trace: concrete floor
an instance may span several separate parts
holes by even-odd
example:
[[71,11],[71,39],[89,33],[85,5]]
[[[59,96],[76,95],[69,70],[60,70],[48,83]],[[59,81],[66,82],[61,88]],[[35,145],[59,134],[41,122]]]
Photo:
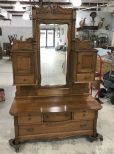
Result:
[[12,67],[11,61],[8,57],[4,57],[1,61],[0,59],[0,86],[3,85],[12,85],[13,84],[13,80]]
[[[114,154],[114,107],[110,102],[110,101],[106,99],[101,99],[104,103],[103,105],[103,109],[99,111],[98,123],[97,127],[98,133],[102,134],[104,138],[103,142],[97,141],[91,143],[84,137],[79,138],[79,137],[63,140],[61,141],[43,142],[27,143],[22,145],[20,149],[20,154],[71,154]],[[12,70],[11,61],[8,59],[3,59],[5,60],[0,60],[0,87],[5,89],[6,98],[6,102],[0,102],[0,154],[14,154],[16,153],[13,148],[9,146],[8,141],[10,139],[14,137],[13,118],[9,113],[10,107],[12,102],[15,95],[15,86],[12,86],[13,82],[12,75]]]

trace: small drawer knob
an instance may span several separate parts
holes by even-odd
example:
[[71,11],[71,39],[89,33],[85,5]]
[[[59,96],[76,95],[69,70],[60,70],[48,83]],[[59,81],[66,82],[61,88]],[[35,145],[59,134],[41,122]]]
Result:
[[80,124],[80,127],[86,127],[88,125],[86,124]]
[[31,120],[31,114],[28,114],[28,120]]
[[27,128],[28,133],[29,132],[33,132],[35,130],[32,128]]
[[31,117],[28,117],[28,120],[31,120]]

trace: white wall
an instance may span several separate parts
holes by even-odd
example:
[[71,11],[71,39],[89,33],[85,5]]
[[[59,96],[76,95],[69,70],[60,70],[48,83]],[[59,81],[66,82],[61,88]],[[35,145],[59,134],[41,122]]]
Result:
[[[32,37],[32,21],[30,20],[23,20],[22,17],[13,17],[12,21],[11,22],[9,21],[0,20],[0,26],[2,29],[2,36],[0,36],[0,41],[1,43],[5,42],[9,42],[8,35],[18,34],[17,35],[18,40],[22,35],[24,39],[30,37]],[[100,22],[101,17],[104,17],[105,19],[104,23],[104,27],[103,28],[98,30],[97,33],[97,34],[102,33],[107,33],[109,35],[110,41],[112,38],[112,33],[114,30],[114,18],[110,13],[104,12],[98,12],[98,14],[96,18],[95,19],[95,25],[98,25],[99,20]],[[90,14],[92,12],[88,11],[77,11],[76,22],[76,27],[79,27],[79,22],[82,18],[86,17],[86,24],[88,25],[92,25]],[[108,24],[112,25],[110,26],[110,30],[109,31],[105,30],[105,26]]]
[[12,35],[17,34],[17,39],[20,39],[21,36],[23,36],[23,41],[25,38],[32,37],[32,21],[30,20],[24,20],[20,17],[13,17],[12,21],[11,22],[9,21],[0,20],[0,26],[2,29],[2,36],[0,36],[0,41],[2,46],[3,42],[9,42],[8,35]]

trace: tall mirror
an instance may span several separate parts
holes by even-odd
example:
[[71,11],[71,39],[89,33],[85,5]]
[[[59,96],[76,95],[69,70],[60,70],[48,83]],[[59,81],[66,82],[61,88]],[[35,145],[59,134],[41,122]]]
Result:
[[40,53],[41,71],[41,86],[52,85],[65,85],[66,83],[67,63],[67,55],[68,39],[68,35],[67,37],[68,31],[68,25],[66,24],[40,24]]

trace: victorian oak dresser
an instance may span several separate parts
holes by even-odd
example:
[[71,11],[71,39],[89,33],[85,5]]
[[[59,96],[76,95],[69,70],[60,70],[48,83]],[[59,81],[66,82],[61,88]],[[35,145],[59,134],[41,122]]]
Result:
[[[98,111],[103,107],[90,95],[89,84],[90,82],[94,81],[94,77],[96,65],[97,50],[93,49],[89,41],[81,41],[75,38],[75,32],[76,10],[72,8],[63,8],[57,5],[50,5],[48,6],[41,6],[32,8],[33,33],[33,38],[25,41],[17,41],[13,42],[12,52],[12,56],[13,72],[14,85],[16,85],[16,90],[15,97],[10,110],[10,114],[14,117],[14,122],[15,138],[9,140],[10,145],[14,147],[16,151],[19,151],[20,144],[31,140],[35,140],[60,139],[75,136],[86,136],[92,141],[98,139],[103,140],[103,137],[97,133],[97,125]],[[41,63],[41,59],[40,54],[41,54],[40,43],[40,24],[66,24],[68,28],[67,36],[68,36],[67,48],[66,71],[66,84],[60,85],[42,85]]]

